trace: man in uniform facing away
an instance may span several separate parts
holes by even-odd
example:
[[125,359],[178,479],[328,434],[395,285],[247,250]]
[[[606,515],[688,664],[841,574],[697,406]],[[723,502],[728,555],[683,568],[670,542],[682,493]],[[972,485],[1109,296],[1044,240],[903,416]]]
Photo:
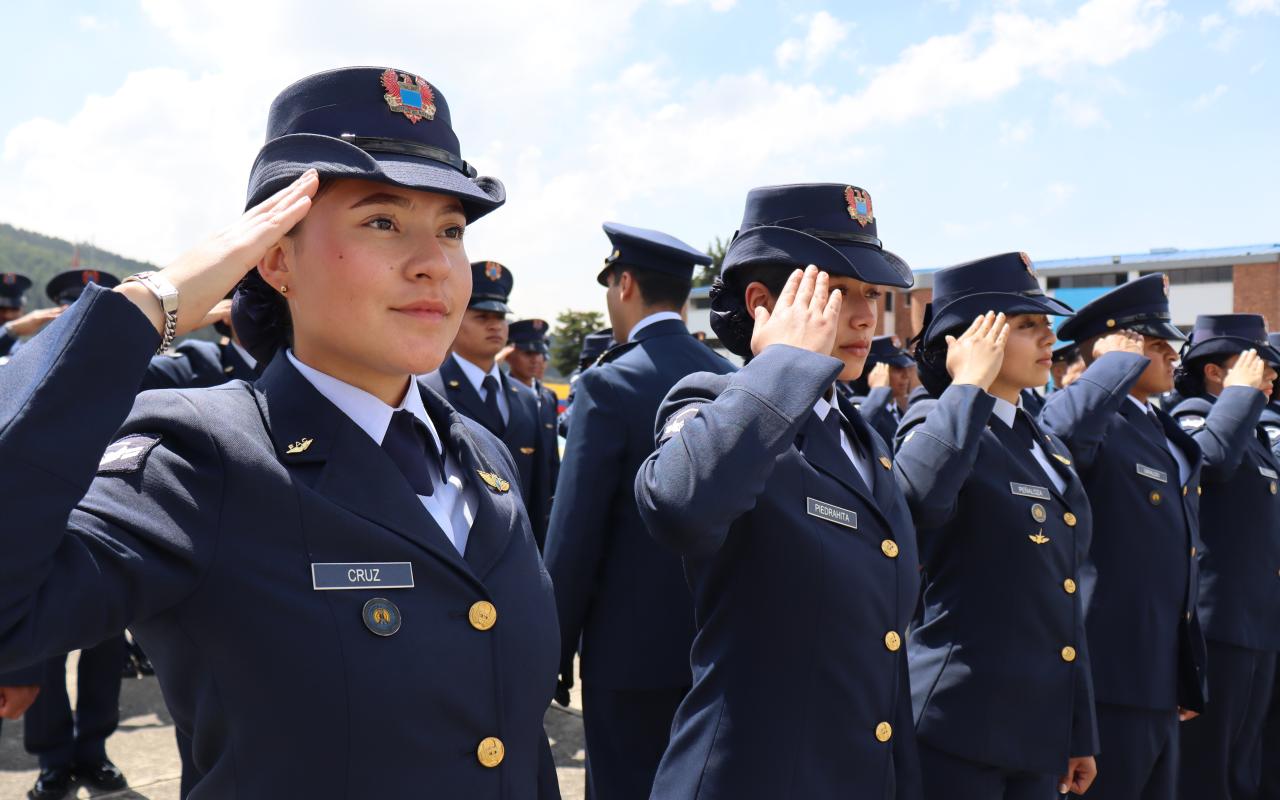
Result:
[[734,367],[691,336],[679,313],[689,294],[694,265],[708,265],[711,259],[677,239],[659,232],[606,222],[604,229],[614,247],[597,279],[605,289],[615,346],[578,379],[558,491],[547,536],[546,561],[556,589],[562,644],[558,701],[567,705],[575,652],[580,652],[589,796],[603,800],[647,799],[666,744],[674,712],[691,684],[689,652],[694,632],[693,606],[680,558],[650,537],[637,511],[633,485],[639,465],[654,449],[654,422],[660,402],[677,381],[694,372],[728,373]]

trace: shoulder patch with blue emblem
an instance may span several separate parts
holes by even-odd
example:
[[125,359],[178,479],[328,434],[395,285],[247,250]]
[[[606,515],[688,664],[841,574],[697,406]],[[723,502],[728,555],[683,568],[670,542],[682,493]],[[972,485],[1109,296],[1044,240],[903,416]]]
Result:
[[116,441],[109,446],[101,458],[98,467],[98,474],[119,474],[136,472],[144,466],[146,458],[154,447],[160,442],[161,438],[158,434],[132,434]]
[[659,447],[679,433],[687,422],[697,416],[703,403],[695,403],[682,408],[667,419],[658,440]]

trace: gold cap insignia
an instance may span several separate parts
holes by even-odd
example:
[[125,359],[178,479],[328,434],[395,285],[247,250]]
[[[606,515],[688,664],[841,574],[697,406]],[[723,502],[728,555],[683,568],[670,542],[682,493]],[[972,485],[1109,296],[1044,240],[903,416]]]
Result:
[[289,454],[299,454],[307,451],[314,441],[311,437],[306,437],[294,443],[287,448],[286,453]]

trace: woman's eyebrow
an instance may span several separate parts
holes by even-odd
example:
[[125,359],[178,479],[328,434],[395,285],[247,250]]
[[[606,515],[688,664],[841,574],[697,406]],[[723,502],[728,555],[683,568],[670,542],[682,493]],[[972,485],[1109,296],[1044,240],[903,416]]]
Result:
[[350,208],[354,209],[370,205],[380,205],[387,204],[409,209],[412,205],[411,201],[402,196],[390,193],[382,192],[378,192],[367,196],[353,204]]

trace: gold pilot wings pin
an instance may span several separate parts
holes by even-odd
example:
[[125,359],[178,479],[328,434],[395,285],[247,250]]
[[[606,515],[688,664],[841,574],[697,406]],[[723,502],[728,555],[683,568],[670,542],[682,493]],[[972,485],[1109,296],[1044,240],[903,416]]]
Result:
[[119,474],[135,472],[142,468],[149,453],[160,442],[161,436],[154,434],[132,434],[116,441],[109,446],[100,459],[98,467],[98,474]]

